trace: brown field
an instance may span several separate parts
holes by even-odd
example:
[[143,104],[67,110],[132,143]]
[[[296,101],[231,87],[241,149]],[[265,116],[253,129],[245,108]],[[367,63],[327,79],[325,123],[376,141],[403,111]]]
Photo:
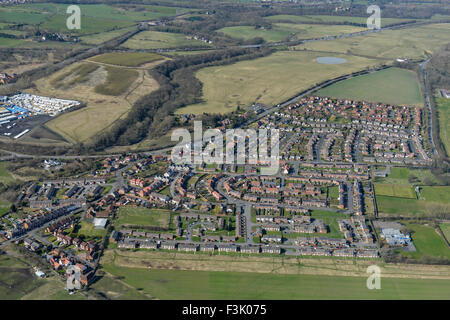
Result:
[[[86,61],[76,63],[57,72],[47,79],[41,79],[36,82],[36,87],[26,91],[36,94],[78,100],[86,103],[87,107],[71,112],[60,115],[46,124],[49,129],[62,136],[68,141],[72,143],[86,142],[92,137],[106,129],[118,119],[125,116],[137,99],[143,95],[159,88],[158,83],[148,74],[147,69],[165,61],[161,60],[138,68],[126,67],[127,72],[133,72],[133,77],[128,77],[129,83],[120,85],[120,90],[113,90],[107,93],[120,93],[116,96],[98,93],[95,87],[101,87],[108,79],[108,71],[109,66],[98,64],[99,68],[87,68],[94,70],[85,77],[74,79],[71,71],[82,68],[81,66],[95,63]],[[71,85],[61,86],[57,84],[62,81]]]

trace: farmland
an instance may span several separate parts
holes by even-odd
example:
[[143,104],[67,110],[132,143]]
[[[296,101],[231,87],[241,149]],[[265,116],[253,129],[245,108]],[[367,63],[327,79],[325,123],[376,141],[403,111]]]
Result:
[[398,68],[387,69],[349,79],[332,85],[317,92],[317,95],[338,98],[359,100],[363,100],[371,102],[376,102],[387,103],[397,105],[423,106],[423,100],[418,81],[417,76],[414,72]]
[[178,110],[177,113],[192,113],[199,114],[206,112],[226,113],[234,110],[239,106],[244,108],[255,102],[271,105],[280,102],[293,96],[297,93],[327,79],[346,74],[379,64],[380,60],[346,55],[335,55],[347,59],[347,63],[332,65],[317,64],[314,60],[324,54],[311,52],[289,51],[275,53],[269,56],[249,61],[243,61],[231,65],[205,68],[200,70],[196,73],[197,78],[203,83],[203,98],[205,102]]
[[124,207],[119,209],[118,218],[115,222],[118,225],[144,225],[164,228],[168,228],[170,221],[170,211],[164,210],[148,209],[142,208]]
[[450,29],[450,24],[437,24],[394,30],[386,30],[378,33],[344,39],[308,43],[299,45],[298,48],[318,51],[329,52],[343,53],[367,56],[391,60],[401,57],[420,59],[426,58],[427,54],[432,53],[444,43],[448,40],[448,33]]
[[298,39],[305,39],[336,35],[357,32],[364,30],[363,28],[350,26],[322,25],[292,24],[293,23],[275,23],[272,29],[258,29],[252,26],[240,26],[228,27],[217,30],[217,32],[226,34],[231,37],[247,40],[257,37],[261,37],[268,42],[277,42],[282,41],[292,36]]
[[450,155],[450,99],[442,98],[435,98],[436,106],[439,122],[439,131],[440,137],[446,151],[447,155]]
[[130,49],[147,49],[170,48],[185,47],[189,47],[208,46],[203,42],[198,40],[192,39],[190,40],[186,38],[186,35],[175,33],[152,31],[143,31],[134,36],[126,41],[122,46],[122,47]]
[[[297,16],[293,15],[274,15],[266,18],[266,20],[274,22],[279,21],[285,21],[293,23],[312,23],[310,22],[319,23],[352,23],[366,26],[367,21],[367,17],[336,16],[314,15]],[[409,19],[382,18],[381,22],[383,27],[394,24],[407,22],[413,20]]]

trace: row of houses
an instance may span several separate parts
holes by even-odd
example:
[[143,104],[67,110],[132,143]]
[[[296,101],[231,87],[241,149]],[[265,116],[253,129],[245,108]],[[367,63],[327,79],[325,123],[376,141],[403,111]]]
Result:
[[245,245],[247,244],[239,245],[233,244],[211,243],[196,244],[192,243],[183,243],[172,241],[163,241],[159,242],[144,240],[124,239],[123,241],[119,241],[118,246],[119,248],[132,249],[138,248],[147,249],[175,250],[187,252],[195,252],[199,251],[208,252],[230,252],[253,253],[260,253],[281,254],[281,248],[277,246],[267,246]]

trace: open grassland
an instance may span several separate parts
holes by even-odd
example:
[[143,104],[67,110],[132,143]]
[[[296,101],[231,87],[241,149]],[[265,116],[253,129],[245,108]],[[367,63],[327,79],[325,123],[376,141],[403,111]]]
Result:
[[124,21],[89,17],[81,15],[81,29],[69,30],[68,31],[66,23],[67,19],[67,15],[57,14],[52,16],[43,23],[42,22],[41,28],[48,31],[57,32],[69,32],[73,34],[80,35],[85,35],[114,30],[132,26],[135,23]]
[[290,31],[277,28],[269,29],[260,29],[253,26],[234,26],[232,27],[228,27],[222,28],[216,31],[217,32],[222,33],[231,37],[239,39],[246,40],[252,39],[258,37],[262,38],[268,42],[278,42],[282,41],[286,39],[290,36]]
[[151,226],[165,228],[169,227],[171,213],[168,210],[150,209],[134,207],[120,207],[118,214],[118,218],[115,222],[116,225],[134,225]]
[[[448,293],[449,287],[447,283],[450,279],[448,266],[433,266],[386,264],[378,260],[330,259],[322,258],[275,257],[243,255],[226,255],[191,254],[143,250],[129,250],[107,249],[102,264],[106,271],[116,276],[123,277],[123,281],[136,288],[142,288],[144,292],[161,299],[182,299],[187,297],[197,299],[308,299],[321,298],[325,299],[364,298],[384,299],[393,298],[444,298]],[[374,263],[381,268],[383,276],[381,294],[370,296],[373,292],[365,287],[366,268]],[[333,279],[338,282],[329,283]]]
[[412,199],[416,199],[416,194],[413,187],[411,186],[406,186],[390,184],[375,184],[375,193],[378,197],[378,195],[383,196],[388,196],[404,198]]
[[99,279],[89,286],[89,291],[97,292],[109,300],[140,300],[152,298],[148,294],[142,293],[135,288],[122,281],[123,280],[116,279],[112,276],[107,274]]
[[137,70],[119,68],[107,66],[105,69],[107,72],[107,77],[105,82],[95,87],[95,92],[103,95],[118,96],[125,93],[132,83],[133,83],[138,79],[139,73]]
[[445,241],[442,237],[433,227],[424,225],[416,224],[405,224],[408,228],[413,230],[413,233],[411,235],[413,242],[417,250],[416,252],[401,252],[405,255],[410,256],[414,258],[420,258],[425,255],[435,257],[445,257],[450,258],[450,249],[447,245]]
[[55,41],[49,41],[41,42],[31,41],[20,39],[14,39],[10,38],[0,37],[0,47],[13,48],[26,48],[35,49],[56,48],[60,48],[77,49],[86,48],[86,46],[78,43],[71,43]]
[[[129,5],[118,6],[102,4],[78,4],[81,10],[82,16],[93,18],[100,18],[109,20],[128,21],[143,21],[165,17],[174,16],[174,15],[184,13],[189,11],[189,9],[178,7],[172,7],[153,5],[135,5],[127,6]],[[21,7],[25,8],[29,8],[36,11],[55,14],[65,14],[67,8],[67,4],[43,3],[35,3],[33,4],[27,4]]]
[[14,179],[10,172],[7,170],[5,162],[0,162],[0,182],[4,184],[7,184],[13,181]]
[[[294,23],[312,23],[310,22],[319,23],[354,23],[359,24],[366,25],[367,21],[367,17],[354,17],[346,16],[308,15],[303,16],[287,15],[275,15],[265,18],[269,21],[274,21],[272,22],[281,21],[286,21]],[[412,21],[411,19],[406,19],[384,18],[384,16],[381,20],[382,27],[394,24],[405,22]]]
[[395,30],[386,30],[372,34],[344,39],[308,43],[297,46],[297,48],[319,51],[351,54],[389,59],[395,59],[401,57],[414,58],[418,58],[422,59],[431,54],[438,48],[448,42],[448,35],[450,31],[450,23],[444,24],[435,24]]
[[189,113],[200,114],[204,112],[223,113],[231,112],[239,106],[244,108],[255,102],[271,105],[281,102],[293,96],[297,93],[325,80],[380,64],[379,60],[355,56],[341,55],[336,56],[347,59],[347,63],[331,65],[317,64],[315,59],[324,55],[316,52],[291,51],[280,51],[269,56],[248,61],[242,61],[231,65],[203,68],[196,73],[197,78],[203,83],[203,97],[204,103],[193,105],[177,110],[177,113]]
[[450,242],[450,223],[442,223],[441,222],[440,227],[444,235],[448,242]]
[[[390,184],[405,185],[419,185],[428,184],[425,182],[430,181],[433,183],[437,183],[437,181],[429,169],[415,169],[403,167],[392,167],[388,176],[384,178],[378,177],[374,179],[376,183]],[[412,184],[408,180],[409,176],[418,178],[418,180]]]
[[125,282],[136,288],[142,288],[144,292],[151,294],[160,299],[261,299],[283,299],[287,300],[298,299],[446,299],[450,293],[449,281],[383,278],[381,290],[368,290],[366,286],[366,278],[352,277],[342,277],[299,275],[287,275],[217,272],[182,271],[176,270],[150,270],[109,266],[104,269],[113,274],[123,277]]
[[273,25],[272,29],[260,29],[253,26],[241,26],[227,27],[217,30],[217,32],[223,33],[231,37],[239,39],[248,40],[253,38],[260,37],[269,42],[277,42],[285,40],[291,36],[297,39],[305,39],[336,35],[356,32],[364,30],[363,28],[351,26],[321,25],[295,24],[291,23],[277,23]]
[[443,279],[450,280],[450,270],[448,266],[407,265],[403,264],[386,264],[380,259],[329,258],[319,257],[307,257],[260,255],[217,253],[213,255],[201,252],[191,253],[182,253],[174,251],[157,251],[142,249],[131,250],[115,249],[107,249],[102,260],[104,265],[121,267],[154,269],[193,270],[204,271],[243,272],[273,274],[295,274],[341,276],[350,276],[365,277],[367,266],[375,264],[380,267],[385,277],[391,278]]
[[420,187],[420,198],[426,201],[438,202],[447,204],[450,203],[450,186],[422,186],[424,187]]
[[435,98],[436,104],[437,112],[439,123],[439,130],[440,138],[444,146],[446,152],[449,157],[450,155],[450,99],[442,98]]
[[19,24],[38,24],[42,22],[50,16],[50,14],[46,12],[42,12],[38,10],[34,10],[32,9],[19,6],[9,6],[7,7],[0,7],[0,22],[7,22]]
[[[28,91],[35,94],[83,101],[87,106],[81,109],[63,114],[47,123],[48,128],[64,137],[68,141],[73,143],[86,141],[107,128],[120,118],[126,115],[134,102],[143,95],[159,88],[158,84],[149,74],[146,69],[137,68],[101,66],[88,75],[88,80],[84,82],[76,81],[69,87],[56,88],[53,84],[60,81],[64,83],[72,81],[76,72],[86,64],[96,65],[94,62],[83,61],[64,68],[47,78],[38,80],[35,88]],[[157,64],[164,60],[153,62]]]
[[373,102],[387,103],[397,105],[423,106],[423,100],[417,76],[414,72],[408,70],[397,68],[395,67],[356,77],[343,81],[337,83],[318,91],[316,95],[346,99],[363,100]]
[[186,38],[186,35],[182,34],[165,32],[149,31],[143,31],[134,36],[126,41],[122,46],[126,48],[133,49],[151,49],[166,48],[189,47],[207,46],[209,45],[199,40],[192,39],[190,40]]
[[94,34],[83,36],[79,38],[83,44],[96,45],[103,43],[112,39],[120,36],[128,32],[136,29],[133,25],[132,27],[128,27],[116,30]]
[[89,61],[99,62],[100,63],[118,66],[134,67],[138,67],[151,62],[164,59],[162,56],[153,53],[137,52],[126,52],[124,53],[108,53],[97,56],[89,59]]
[[82,236],[82,237],[91,239],[92,238],[102,237],[106,234],[106,230],[102,229],[95,229],[94,224],[86,221],[81,221],[76,232],[76,233],[78,237]]

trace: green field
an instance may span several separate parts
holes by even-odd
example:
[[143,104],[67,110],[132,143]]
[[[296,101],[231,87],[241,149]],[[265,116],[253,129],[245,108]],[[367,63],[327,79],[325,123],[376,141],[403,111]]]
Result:
[[145,269],[120,267],[109,265],[104,265],[105,270],[117,276],[123,277],[125,282],[136,288],[142,288],[144,292],[161,299],[263,299],[345,299],[447,299],[450,294],[450,282],[446,280],[431,280],[383,278],[381,284],[381,290],[368,290],[366,286],[366,278],[355,277],[300,275],[287,275],[227,272],[217,272]]
[[[344,16],[308,15],[303,16],[287,15],[274,15],[266,18],[267,20],[272,21],[288,21],[294,23],[312,23],[310,22],[319,23],[328,23],[332,22],[337,23],[342,23],[346,22],[349,23],[353,23],[365,25],[367,24],[367,17],[356,17]],[[407,19],[384,18],[384,17],[381,19],[382,27],[403,22],[411,21],[413,20]]]
[[375,188],[375,192],[376,196],[385,196],[398,197],[403,198],[416,199],[416,194],[413,187],[412,186],[408,186],[391,184],[376,184],[374,186]]
[[[119,6],[114,6],[103,4],[83,4],[79,6],[81,10],[82,16],[100,18],[111,20],[128,21],[142,21],[172,16],[178,13],[184,13],[190,10],[178,7],[171,7],[151,5],[146,5],[130,6],[124,5],[123,7]],[[67,6],[66,4],[42,3],[38,3],[34,4],[28,4],[24,6],[27,7],[44,12],[53,13],[65,13]]]
[[323,37],[327,35],[331,36],[356,32],[364,30],[363,28],[351,26],[321,25],[316,25],[285,23],[275,23],[272,29],[259,29],[252,26],[241,26],[227,27],[217,30],[217,32],[226,34],[231,37],[246,40],[258,37],[262,38],[268,42],[278,42],[286,40],[292,36],[295,39],[305,39]]
[[6,169],[6,163],[4,162],[0,162],[0,182],[6,184],[13,181],[14,179],[10,172]]
[[42,22],[51,15],[48,13],[17,6],[10,6],[8,7],[0,7],[0,22],[4,22],[28,24],[37,24]]
[[441,140],[444,146],[446,152],[449,157],[450,155],[450,99],[444,98],[435,98],[439,124],[439,132]]
[[123,28],[132,26],[135,23],[125,21],[117,20],[113,20],[100,18],[96,18],[84,16],[81,17],[81,30],[68,30],[66,25],[67,15],[60,14],[56,14],[51,17],[42,24],[41,28],[48,31],[57,32],[69,32],[78,35],[85,35],[99,33]]
[[394,30],[386,30],[372,34],[343,39],[308,43],[300,45],[296,48],[313,50],[325,52],[331,52],[351,54],[382,58],[391,61],[400,57],[423,59],[448,42],[448,35],[450,31],[450,23],[444,24],[434,24],[417,27]]
[[186,38],[186,35],[177,33],[162,32],[154,31],[143,31],[134,36],[125,42],[122,46],[129,49],[151,49],[166,48],[189,47],[208,46],[208,44],[198,40],[194,39],[190,40]]
[[171,212],[167,210],[153,209],[149,209],[134,207],[121,207],[118,212],[118,217],[116,221],[115,220],[115,225],[134,225],[151,226],[165,228],[169,228],[170,218]]
[[356,77],[340,82],[318,91],[317,95],[344,99],[365,100],[365,101],[386,103],[398,105],[423,106],[423,100],[417,76],[414,72],[408,70],[397,68],[391,68]]
[[86,238],[95,238],[102,237],[106,234],[106,230],[102,229],[95,229],[93,223],[88,222],[83,220],[80,224],[79,229],[75,231],[78,235],[79,236],[83,236]]
[[414,231],[411,236],[414,244],[417,250],[416,252],[402,252],[406,255],[415,258],[419,258],[425,255],[436,257],[445,257],[450,258],[450,249],[447,245],[445,241],[437,231],[433,228],[429,226],[416,224],[406,224],[406,226]]
[[103,95],[118,96],[124,93],[137,78],[139,74],[136,70],[111,67],[107,66],[109,67],[105,67],[108,73],[105,83],[99,85],[95,87],[95,92]]
[[254,26],[234,26],[232,27],[227,27],[217,30],[217,32],[222,33],[231,37],[239,39],[247,40],[252,39],[258,37],[262,38],[268,42],[280,42],[286,39],[290,36],[290,31],[276,28],[272,29],[266,29],[264,30],[255,28]]
[[408,215],[419,215],[424,212],[425,212],[426,208],[427,202],[419,200],[413,199],[401,198],[389,196],[384,196],[378,195],[380,196],[376,196],[378,211],[381,213],[391,214]]
[[418,178],[418,182],[414,182],[414,185],[423,185],[430,184],[429,182],[433,183],[437,183],[436,179],[433,175],[430,170],[424,169],[414,169],[403,167],[394,167],[390,169],[390,174],[385,178],[377,177],[375,180],[376,183],[390,184],[405,185],[413,185],[407,179],[411,176]]
[[89,59],[89,61],[92,61],[107,64],[119,66],[134,67],[138,67],[144,64],[164,59],[162,56],[153,53],[137,52],[126,52],[124,53],[108,53],[97,56]]
[[347,59],[347,63],[332,65],[317,64],[315,58],[323,56],[322,53],[295,51],[283,51],[274,53],[269,56],[248,61],[242,61],[231,65],[203,68],[196,73],[197,78],[203,83],[203,103],[193,105],[177,110],[177,113],[189,113],[200,114],[204,112],[225,113],[233,111],[239,106],[245,108],[255,102],[270,105],[279,103],[312,86],[328,79],[364,69],[369,66],[379,65],[379,60],[347,55],[336,55],[339,57]]
[[114,38],[119,37],[127,32],[137,29],[134,26],[121,29],[105,32],[89,35],[83,36],[79,38],[83,44],[86,44],[97,45],[110,40]]
[[450,186],[425,186],[420,188],[420,199],[427,201],[437,202],[441,203],[448,204],[450,203]]
[[441,223],[440,226],[441,229],[444,234],[444,235],[448,242],[450,242],[450,223]]

